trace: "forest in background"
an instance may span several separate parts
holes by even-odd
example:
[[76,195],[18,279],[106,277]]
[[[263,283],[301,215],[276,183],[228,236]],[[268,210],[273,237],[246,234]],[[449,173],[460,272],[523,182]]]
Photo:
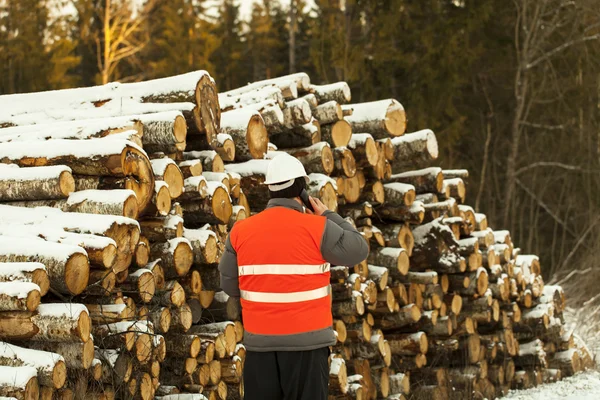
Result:
[[136,81],[173,75],[204,68],[215,78],[220,92],[257,80],[305,70],[317,84],[346,80],[352,88],[353,103],[391,97],[398,99],[407,110],[409,132],[430,127],[440,143],[440,166],[469,169],[468,202],[486,214],[494,229],[510,229],[514,241],[527,253],[540,254],[546,280],[568,278],[564,286],[575,285],[583,296],[593,292],[600,270],[597,259],[600,243],[600,0],[314,0],[308,7],[304,0],[257,0],[249,16],[242,18],[238,0],[0,0],[0,95],[92,85],[115,81]]

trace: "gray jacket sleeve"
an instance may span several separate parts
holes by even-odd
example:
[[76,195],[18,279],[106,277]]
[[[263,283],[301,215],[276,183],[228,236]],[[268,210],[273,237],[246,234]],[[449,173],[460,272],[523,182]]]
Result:
[[336,213],[331,211],[326,211],[323,215],[327,220],[321,244],[321,252],[325,260],[333,265],[352,266],[358,264],[367,258],[368,254],[368,246],[366,241],[361,234],[349,223]]
[[220,278],[220,285],[223,291],[230,296],[239,298],[240,296],[238,273],[237,255],[231,244],[229,236],[228,236],[226,241],[224,254],[222,256],[219,264]]

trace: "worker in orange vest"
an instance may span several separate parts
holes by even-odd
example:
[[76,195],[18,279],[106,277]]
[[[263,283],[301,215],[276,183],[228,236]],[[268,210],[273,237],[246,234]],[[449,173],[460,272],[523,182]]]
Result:
[[265,183],[268,187],[271,198],[265,210],[247,219],[237,222],[229,234],[220,264],[221,287],[229,296],[240,298],[245,331],[244,344],[247,350],[243,375],[245,400],[327,400],[329,374],[328,367],[329,346],[336,344],[332,323],[330,276],[330,265],[354,266],[367,258],[368,246],[361,234],[338,214],[329,210],[320,200],[306,196],[306,187],[309,180],[301,161],[284,153],[272,159],[268,166]]

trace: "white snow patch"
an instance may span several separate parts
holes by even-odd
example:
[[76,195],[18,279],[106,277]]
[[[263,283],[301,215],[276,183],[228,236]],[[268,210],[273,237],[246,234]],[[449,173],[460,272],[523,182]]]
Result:
[[0,366],[0,386],[24,388],[29,380],[37,376],[37,372],[36,368],[29,366],[16,367]]
[[600,400],[600,371],[587,371],[564,379],[555,383],[547,384],[525,390],[518,390],[510,391],[508,395],[503,399],[526,400]]
[[90,201],[107,204],[123,204],[128,198],[132,197],[136,198],[135,192],[133,190],[125,189],[114,189],[110,190],[88,190],[78,191],[70,194],[66,204],[71,205],[85,202],[83,201]]
[[166,169],[169,165],[173,165],[177,166],[175,162],[171,159],[167,157],[163,158],[150,160],[154,174],[160,176],[164,175]]
[[312,186],[316,185],[316,190],[319,191],[328,183],[331,184],[336,192],[338,191],[337,182],[332,178],[326,175],[318,173],[313,173],[309,174],[309,180],[310,180],[309,184],[312,188]]
[[55,179],[59,178],[60,174],[64,172],[72,172],[70,168],[62,165],[56,166],[29,167],[21,168],[14,164],[0,164],[4,167],[1,168],[2,173],[0,179],[5,181],[10,180],[23,182],[28,181]]
[[175,394],[163,396],[156,396],[155,399],[158,400],[208,400],[204,395],[197,393],[181,393],[179,394]]
[[88,310],[86,306],[82,304],[72,303],[50,303],[48,304],[40,304],[38,307],[38,313],[43,316],[60,317],[78,318],[81,313],[88,313]]
[[47,369],[52,369],[58,361],[64,361],[63,356],[55,353],[45,351],[28,349],[29,348],[20,347],[4,342],[0,342],[0,358],[5,358],[19,360],[26,366],[34,367],[34,368],[42,370]]
[[24,273],[32,272],[39,269],[46,270],[44,264],[37,262],[0,262],[0,276],[6,281],[20,281],[25,279]]
[[238,174],[243,177],[248,177],[254,175],[261,175],[266,176],[267,168],[271,160],[260,160],[256,159],[245,162],[236,164],[227,164],[225,167],[226,172],[234,172]]
[[15,297],[19,299],[23,299],[27,298],[28,294],[36,289],[39,293],[41,291],[40,287],[36,284],[29,282],[0,282],[0,295],[4,295],[12,297]]
[[201,246],[205,246],[208,240],[212,235],[216,240],[216,234],[210,230],[204,229],[190,229],[184,228],[184,232],[183,237],[191,241],[200,241]]
[[345,364],[345,363],[344,359],[340,358],[333,358],[332,356],[329,374],[335,376],[337,376],[340,372],[341,367]]

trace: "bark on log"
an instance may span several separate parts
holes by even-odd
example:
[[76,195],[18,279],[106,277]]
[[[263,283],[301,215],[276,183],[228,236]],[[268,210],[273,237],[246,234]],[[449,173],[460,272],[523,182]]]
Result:
[[36,312],[3,312],[0,321],[1,326],[0,333],[3,339],[18,340],[24,340],[28,339],[42,341],[79,341],[86,342],[90,339],[91,321],[87,309],[82,304],[69,304],[58,303],[54,304],[43,304],[38,307]]
[[0,262],[0,282],[29,282],[37,285],[40,289],[40,295],[43,296],[47,293],[50,287],[50,282],[44,264],[37,262],[18,262],[8,263]]
[[413,185],[417,194],[432,193],[441,193],[444,179],[441,168],[434,167],[411,171],[392,175],[387,181],[403,183]]
[[165,243],[158,243],[151,245],[151,257],[154,259],[160,258],[162,267],[166,277],[171,278],[179,276],[184,276],[189,270],[193,262],[193,250],[189,241],[184,238],[174,238]]
[[144,115],[137,117],[143,125],[143,133],[142,140],[144,148],[148,153],[154,153],[159,152],[170,153],[184,150],[187,133],[187,128],[186,121],[182,113],[170,111],[165,113],[151,114],[147,117]]
[[228,223],[233,212],[232,208],[231,199],[225,186],[217,182],[207,182],[207,192],[205,197],[199,201],[186,201],[181,203],[184,210],[184,218],[190,228],[198,228],[203,226],[207,223],[214,224],[219,224]]
[[320,123],[325,124],[331,124],[343,119],[343,115],[342,108],[338,102],[332,100],[327,102],[321,103],[313,110],[313,115]]
[[87,370],[92,364],[94,357],[94,344],[92,340],[88,340],[86,343],[68,342],[54,342],[32,341],[27,341],[27,347],[31,349],[40,350],[58,354],[64,358],[67,368],[79,370]]
[[393,206],[403,206],[410,207],[414,203],[416,195],[414,186],[408,184],[396,183],[388,183],[383,185],[385,193],[385,198],[387,203]]
[[[132,178],[136,181],[128,180],[124,188],[135,190],[137,197],[139,209],[144,209],[150,200],[154,179],[148,157],[141,149],[129,141],[114,139],[92,139],[87,141],[71,140],[62,140],[42,142],[29,142],[26,146],[22,143],[6,143],[0,144],[0,161],[6,163],[14,163],[23,167],[34,166],[66,165],[75,173],[83,175],[102,176],[110,176],[120,178]],[[48,149],[53,149],[53,157],[48,157]]]
[[321,126],[319,121],[313,117],[307,124],[301,125],[269,137],[270,141],[279,148],[289,148],[308,147],[321,141]]
[[55,200],[42,200],[11,202],[6,204],[23,207],[50,207],[57,208],[65,212],[71,212],[121,216],[136,219],[139,211],[135,192],[127,189],[99,190],[95,190],[91,189],[78,191],[70,194],[67,199]]
[[415,202],[410,206],[396,206],[384,204],[377,208],[377,212],[384,218],[388,220],[415,224],[419,224],[423,221],[425,214],[423,203],[419,202]]
[[235,161],[246,161],[254,158],[259,159],[263,158],[267,151],[267,147],[269,140],[267,130],[263,119],[258,111],[244,108],[223,113],[221,117],[221,128],[223,133],[231,135],[235,145]]
[[351,101],[351,93],[350,88],[347,83],[343,81],[325,85],[310,85],[309,91],[315,95],[319,103],[324,103],[330,101],[335,101],[341,104],[345,104]]
[[110,268],[114,266],[117,255],[117,249],[115,241],[109,238],[88,234],[84,234],[68,232],[58,229],[51,224],[37,224],[33,226],[9,223],[0,226],[0,236],[6,236],[8,237],[39,240],[39,238],[51,243],[56,243],[73,246],[78,246],[84,249],[88,255],[89,260],[98,267],[103,268]]
[[0,282],[0,311],[28,311],[32,312],[36,310],[41,298],[40,289],[36,284],[28,282]]
[[0,366],[0,395],[5,398],[14,398],[18,400],[35,400],[39,398],[39,386],[35,368],[28,366],[15,367],[5,366]]
[[49,242],[38,239],[34,239],[25,241],[18,237],[0,236],[0,244],[4,250],[0,254],[0,262],[18,262],[33,261],[43,263],[46,267],[51,286],[53,289],[63,293],[76,295],[82,293],[88,284],[89,268],[89,263],[85,253],[82,248],[76,246]]
[[75,190],[75,183],[70,168],[61,165],[57,166],[40,167],[20,168],[13,164],[6,165],[2,164],[0,167],[1,174],[0,183],[0,201],[44,200],[66,198]]
[[379,157],[378,145],[370,134],[364,133],[356,133],[351,136],[351,140],[348,144],[348,148],[351,149],[356,161],[356,164],[358,168],[372,167],[376,165]]
[[404,109],[400,103],[392,99],[371,102],[345,105],[344,104],[343,109],[353,109],[353,114],[345,118],[351,124],[353,132],[363,132],[370,133],[375,139],[381,139],[390,136],[399,136],[405,133],[407,120]]
[[150,242],[165,242],[171,239],[182,237],[184,232],[183,223],[183,218],[174,215],[170,215],[165,217],[150,218],[146,218],[140,222],[141,232]]
[[308,174],[317,173],[328,175],[332,173],[334,169],[334,155],[332,150],[326,142],[321,142],[306,148],[298,149],[281,150],[295,157],[303,163]]
[[413,133],[407,134],[401,137],[392,139],[392,143],[395,150],[395,155],[392,169],[394,173],[404,172],[408,169],[421,168],[427,167],[438,158],[438,147],[437,140],[434,133],[430,130],[422,130]]
[[194,151],[186,152],[182,153],[183,160],[198,160],[202,163],[203,171],[218,172],[223,172],[225,171],[223,160],[216,151],[208,150],[203,151]]
[[8,343],[2,343],[0,346],[0,366],[18,367],[27,366],[35,368],[37,371],[38,382],[42,385],[51,387],[55,389],[59,389],[63,387],[66,380],[67,370],[64,358],[59,354],[36,350],[32,350],[25,348],[12,345]]

